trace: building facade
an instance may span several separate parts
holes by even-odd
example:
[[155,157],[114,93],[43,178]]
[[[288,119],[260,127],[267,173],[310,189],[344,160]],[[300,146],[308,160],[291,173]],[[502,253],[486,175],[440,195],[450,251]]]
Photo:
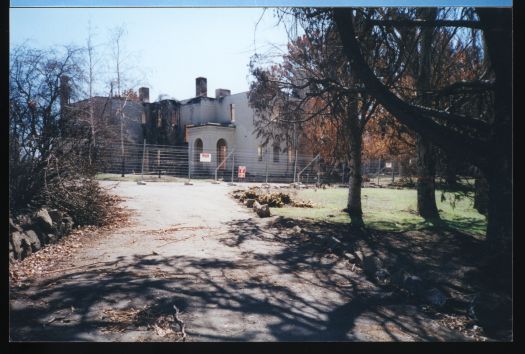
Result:
[[[122,98],[108,97],[94,97],[96,116],[114,124],[116,133],[119,124],[118,111],[122,106],[125,143],[143,144],[144,140],[148,144],[187,147],[189,168],[197,174],[213,174],[217,169],[220,174],[225,175],[230,172],[232,166],[244,166],[248,176],[256,174],[260,176],[269,169],[275,174],[290,175],[293,171],[295,160],[295,153],[293,148],[285,143],[271,142],[265,147],[256,136],[254,125],[255,111],[249,106],[248,92],[233,94],[227,89],[215,89],[215,97],[209,97],[207,93],[207,78],[200,77],[195,80],[196,97],[180,101],[171,99],[150,102],[148,88],[140,87],[137,97],[125,99],[125,105]],[[86,100],[71,105],[75,107],[85,107]],[[120,140],[116,135],[115,142],[119,144]]]

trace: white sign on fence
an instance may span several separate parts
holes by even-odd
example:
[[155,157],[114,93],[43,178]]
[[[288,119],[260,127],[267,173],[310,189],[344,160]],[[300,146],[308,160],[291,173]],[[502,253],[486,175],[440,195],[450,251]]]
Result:
[[200,162],[211,162],[211,153],[200,153]]
[[385,165],[386,168],[392,168],[392,162],[386,162]]
[[246,172],[246,166],[238,166],[238,178],[245,178]]

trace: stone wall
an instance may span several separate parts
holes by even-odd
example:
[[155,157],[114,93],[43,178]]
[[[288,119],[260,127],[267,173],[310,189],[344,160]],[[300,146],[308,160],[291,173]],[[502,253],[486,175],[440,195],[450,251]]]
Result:
[[73,219],[65,213],[55,209],[43,208],[30,215],[21,215],[16,218],[9,218],[9,261],[20,260],[39,250],[46,244],[55,243],[61,238],[71,232],[74,225]]

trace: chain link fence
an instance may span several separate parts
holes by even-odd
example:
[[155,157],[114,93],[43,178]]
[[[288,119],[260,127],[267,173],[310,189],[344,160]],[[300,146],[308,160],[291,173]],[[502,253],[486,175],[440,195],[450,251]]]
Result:
[[291,183],[299,180],[304,183],[321,183],[325,170],[323,165],[319,158],[314,159],[312,155],[294,154],[283,152],[278,154],[265,150],[258,152],[235,149],[227,150],[203,150],[195,151],[188,147],[146,144],[114,144],[100,149],[99,156],[99,172],[108,174],[156,176],[160,178],[167,176],[190,179],[205,179],[232,182],[256,182],[279,183]]
[[[348,185],[349,169],[346,163],[332,164],[326,164],[320,155],[294,154],[286,151],[275,154],[267,148],[260,151],[251,151],[235,149],[213,150],[193,150],[189,147],[147,144],[110,144],[99,151],[99,172],[110,174],[164,177],[168,176],[187,179],[199,179],[236,182],[289,183],[346,185]],[[363,186],[387,186],[405,179],[410,179],[413,174],[414,165],[413,161],[383,160],[364,160],[362,166]]]

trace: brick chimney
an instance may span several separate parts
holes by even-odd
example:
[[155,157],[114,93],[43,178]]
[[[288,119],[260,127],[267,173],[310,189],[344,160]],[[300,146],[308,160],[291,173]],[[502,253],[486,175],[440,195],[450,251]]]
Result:
[[144,103],[149,103],[149,88],[145,87],[140,87],[139,90],[139,100]]
[[215,91],[215,95],[217,99],[230,95],[231,95],[231,91],[227,89],[216,89]]
[[207,79],[203,77],[197,77],[196,80],[196,97],[207,97]]

